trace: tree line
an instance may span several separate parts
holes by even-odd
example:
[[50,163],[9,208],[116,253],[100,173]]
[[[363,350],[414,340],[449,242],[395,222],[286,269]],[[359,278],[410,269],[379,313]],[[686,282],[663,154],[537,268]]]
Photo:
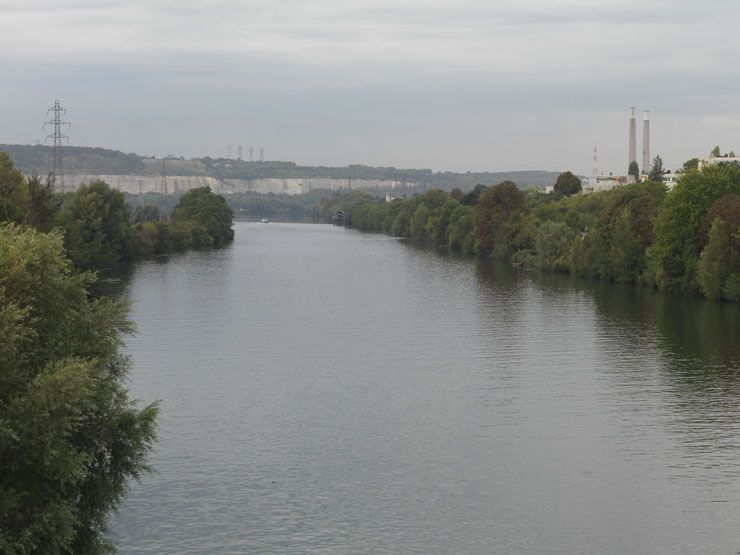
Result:
[[25,177],[14,168],[8,156],[0,152],[0,466],[0,553],[108,553],[114,550],[108,534],[109,513],[120,505],[130,481],[148,470],[146,459],[156,438],[157,403],[141,407],[129,397],[125,382],[129,363],[120,351],[123,335],[133,330],[125,300],[92,295],[91,288],[97,280],[96,272],[122,260],[189,247],[216,246],[232,241],[231,212],[221,198],[202,188],[183,195],[168,221],[161,221],[156,207],[139,207],[131,212],[122,194],[99,182],[82,187],[74,193],[56,194],[49,180]]
[[536,190],[522,191],[509,180],[490,187],[479,185],[471,192],[432,190],[414,197],[387,202],[359,192],[329,197],[319,202],[314,213],[315,220],[329,222],[334,214],[342,212],[344,225],[363,231],[383,232],[394,236],[414,238],[455,251],[512,260],[517,265],[629,283],[643,284],[682,294],[701,294],[707,298],[740,301],[740,168],[730,165],[687,171],[670,193],[661,182],[650,181],[617,187],[613,190],[580,195],[580,181],[568,171],[559,176],[554,193],[546,194]]
[[0,151],[0,222],[13,222],[22,226],[30,226],[46,234],[55,229],[62,233],[66,253],[76,268],[83,270],[101,270],[121,261],[130,260],[153,254],[160,254],[194,248],[221,246],[233,240],[232,218],[233,214],[222,196],[214,194],[207,188],[193,189],[182,195],[178,203],[166,219],[156,206],[148,205],[131,208],[123,194],[101,181],[82,186],[72,193],[56,193],[50,180],[43,180],[36,176],[26,177],[17,170],[8,156]]

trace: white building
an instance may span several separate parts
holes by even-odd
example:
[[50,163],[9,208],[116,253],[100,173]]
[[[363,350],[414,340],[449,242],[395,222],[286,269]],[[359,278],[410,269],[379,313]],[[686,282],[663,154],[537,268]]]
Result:
[[610,175],[608,176],[603,175],[599,176],[592,176],[587,179],[583,185],[582,193],[585,194],[595,192],[606,191],[611,190],[619,186],[628,184],[632,182],[632,176],[616,176]]
[[734,156],[724,156],[716,157],[711,156],[705,157],[698,158],[698,166],[699,170],[700,170],[709,165],[715,165],[734,164],[740,166],[740,157]]

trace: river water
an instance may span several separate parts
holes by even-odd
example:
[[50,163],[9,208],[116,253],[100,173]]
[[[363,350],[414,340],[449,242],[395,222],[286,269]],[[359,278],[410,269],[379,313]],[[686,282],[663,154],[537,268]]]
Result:
[[130,384],[135,396],[147,402],[161,399],[160,438],[151,460],[156,472],[134,485],[113,525],[113,537],[124,554],[203,553],[518,553],[533,554],[740,553],[740,310],[737,306],[669,296],[649,290],[448,257],[392,238],[321,225],[237,223],[235,244],[222,250],[189,253],[138,264],[125,285],[139,333],[126,342],[132,361]]

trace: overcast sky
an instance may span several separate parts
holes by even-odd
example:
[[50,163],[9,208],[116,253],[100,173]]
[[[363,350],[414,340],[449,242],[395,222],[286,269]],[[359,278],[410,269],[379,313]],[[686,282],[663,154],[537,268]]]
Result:
[[155,155],[224,156],[225,144],[264,147],[266,158],[316,165],[370,164],[457,170],[571,170],[590,175],[594,145],[598,146],[600,171],[625,173],[627,154],[627,110],[632,104],[652,111],[652,154],[660,154],[670,169],[718,144],[740,152],[740,33],[740,3],[736,0],[601,0],[282,0],[193,2],[162,0],[0,0],[0,142],[34,143],[43,134],[38,126],[56,97],[68,108],[73,143]]

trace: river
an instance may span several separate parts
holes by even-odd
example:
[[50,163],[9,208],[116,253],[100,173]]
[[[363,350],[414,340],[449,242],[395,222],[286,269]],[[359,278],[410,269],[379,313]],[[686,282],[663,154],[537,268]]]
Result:
[[162,400],[158,442],[150,461],[156,472],[135,485],[113,523],[113,538],[124,554],[203,553],[506,553],[530,554],[738,553],[740,549],[740,309],[735,305],[665,295],[653,291],[447,256],[393,238],[322,225],[237,222],[235,243],[222,250],[195,252],[139,263],[125,282],[139,334],[127,339],[132,395],[147,402]]

